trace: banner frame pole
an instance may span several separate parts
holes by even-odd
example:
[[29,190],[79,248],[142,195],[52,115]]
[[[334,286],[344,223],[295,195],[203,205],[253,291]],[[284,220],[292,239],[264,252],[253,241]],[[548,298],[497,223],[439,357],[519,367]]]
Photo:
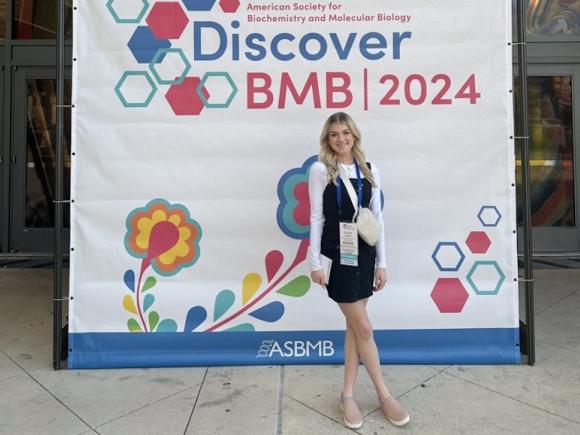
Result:
[[533,274],[533,259],[531,213],[531,184],[529,153],[529,140],[528,109],[527,104],[528,100],[527,65],[526,6],[524,0],[517,0],[518,61],[519,87],[518,111],[520,112],[517,139],[521,141],[520,147],[522,175],[523,219],[524,282],[525,294],[526,323],[525,334],[527,341],[528,365],[535,365],[535,322]]
[[56,89],[57,93],[56,104],[56,123],[55,178],[54,217],[54,266],[53,331],[53,367],[56,371],[61,369],[61,360],[63,339],[62,322],[62,301],[63,249],[62,231],[63,215],[63,190],[64,168],[63,137],[64,83],[64,0],[58,0],[57,13],[56,79]]
[[[54,256],[55,262],[54,277],[55,307],[54,311],[55,335],[54,347],[55,353],[61,350],[63,337],[62,328],[55,329],[57,324],[61,326],[62,322],[62,308],[60,304],[62,297],[62,273],[63,269],[62,260],[62,193],[64,169],[63,160],[63,127],[64,87],[64,0],[58,0],[57,69],[57,107],[56,174],[55,233]],[[528,140],[526,139],[522,151],[522,167],[525,168],[523,186],[525,194],[524,202],[526,214],[524,218],[524,234],[526,238],[524,242],[526,269],[526,313],[531,309],[532,315],[531,321],[532,325],[528,322],[526,332],[529,338],[533,338],[533,284],[530,280],[532,276],[532,260],[530,216],[530,201]],[[519,42],[518,47],[518,55],[520,70],[520,85],[524,91],[520,95],[519,105],[523,107],[523,111],[519,112],[525,117],[517,124],[522,124],[523,129],[519,129],[520,136],[527,138],[528,129],[527,122],[527,71],[526,67],[527,55],[524,42]],[[525,16],[523,21],[518,17],[518,33],[523,29],[525,41]],[[518,0],[518,15],[523,12],[523,0]],[[55,358],[55,369],[60,369],[60,354]],[[529,341],[528,353],[534,346],[533,340]],[[530,268],[528,274],[528,261]],[[528,358],[528,363],[533,364]],[[524,48],[523,52],[519,49]],[[531,308],[529,303],[531,299]]]

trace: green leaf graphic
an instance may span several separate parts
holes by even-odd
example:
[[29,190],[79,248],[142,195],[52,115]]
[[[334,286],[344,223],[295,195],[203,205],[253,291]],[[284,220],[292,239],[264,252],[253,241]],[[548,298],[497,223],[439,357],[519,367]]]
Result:
[[153,332],[157,326],[157,325],[159,322],[160,317],[158,313],[155,311],[151,311],[148,316],[149,320],[150,331]]
[[128,328],[130,332],[142,332],[141,326],[139,324],[135,319],[132,318],[128,320],[127,325]]
[[142,292],[146,292],[147,291],[156,285],[157,281],[155,277],[150,276],[150,277],[147,278],[144,284]]
[[305,274],[294,279],[282,287],[276,292],[284,295],[294,297],[302,297],[307,293],[310,288],[311,282],[309,278]]

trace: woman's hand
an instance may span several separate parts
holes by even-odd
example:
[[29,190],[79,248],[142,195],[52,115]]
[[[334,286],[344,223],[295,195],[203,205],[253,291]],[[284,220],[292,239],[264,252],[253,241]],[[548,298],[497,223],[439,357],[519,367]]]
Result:
[[378,291],[383,289],[386,284],[387,280],[386,273],[386,269],[377,267],[375,270],[375,276],[374,283],[375,283],[374,287],[374,291]]
[[324,288],[326,288],[326,282],[325,284],[324,274],[322,269],[314,271],[311,271],[311,280]]

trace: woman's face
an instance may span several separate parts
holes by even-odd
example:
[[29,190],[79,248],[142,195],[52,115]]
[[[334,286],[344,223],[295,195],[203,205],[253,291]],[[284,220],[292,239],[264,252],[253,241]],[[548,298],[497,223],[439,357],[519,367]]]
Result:
[[336,153],[338,158],[350,158],[352,155],[352,148],[353,148],[355,139],[353,134],[347,124],[343,123],[334,123],[330,125],[328,136],[328,143],[332,150]]

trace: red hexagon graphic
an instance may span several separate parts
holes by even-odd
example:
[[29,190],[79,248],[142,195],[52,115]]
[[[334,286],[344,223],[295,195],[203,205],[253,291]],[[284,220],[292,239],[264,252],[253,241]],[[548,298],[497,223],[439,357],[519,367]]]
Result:
[[239,7],[241,1],[237,0],[219,0],[219,4],[224,13],[233,13],[237,11]]
[[441,313],[460,313],[462,310],[469,296],[467,291],[458,278],[439,278],[436,283],[431,293],[431,297]]
[[156,38],[163,39],[175,39],[179,38],[190,20],[184,12],[179,3],[173,2],[158,2],[152,8],[146,20],[149,27]]
[[482,254],[486,253],[491,244],[491,242],[485,231],[472,231],[469,235],[466,241],[467,246],[468,246],[472,253],[478,254]]
[[[185,78],[184,82],[179,85],[175,84],[170,87],[166,94],[166,98],[176,115],[199,115],[204,107],[204,104],[197,94],[196,89],[202,79],[194,76]],[[205,86],[202,91],[207,100],[210,96]]]

